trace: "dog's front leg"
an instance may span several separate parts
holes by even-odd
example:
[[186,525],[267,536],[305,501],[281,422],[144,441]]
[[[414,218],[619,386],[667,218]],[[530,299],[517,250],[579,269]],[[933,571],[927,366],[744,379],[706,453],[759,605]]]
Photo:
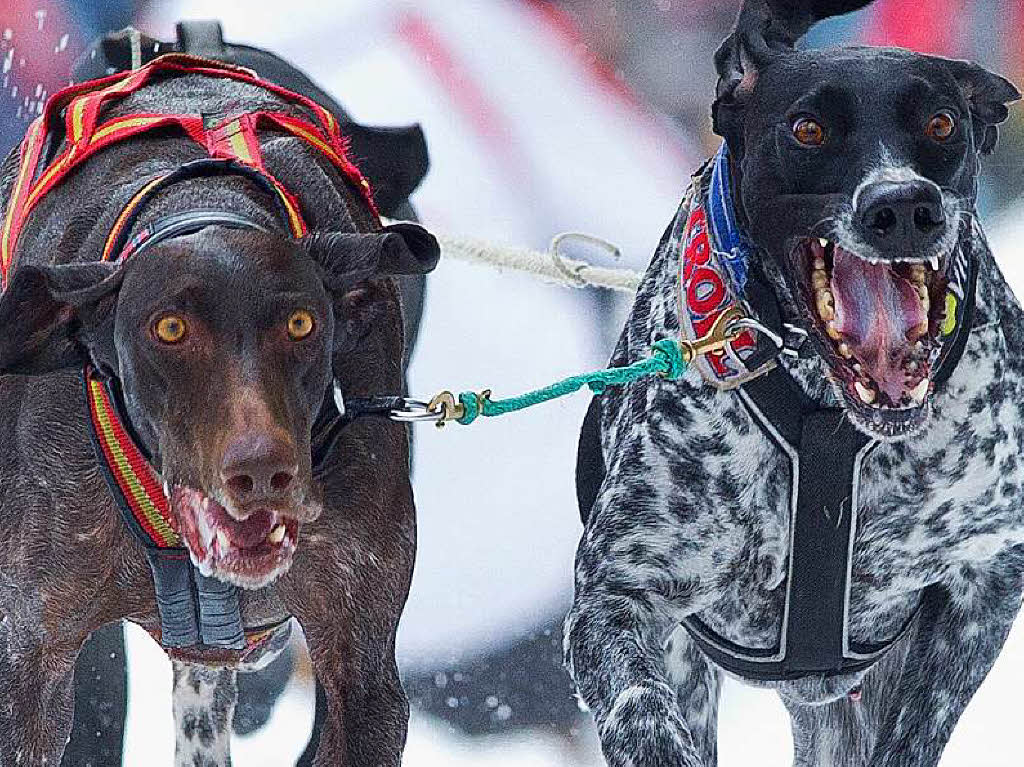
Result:
[[[414,552],[410,512],[410,527],[365,523],[351,510],[345,513],[328,508],[319,520],[304,527],[295,562],[278,587],[281,596],[304,630],[315,675],[324,692],[326,710],[313,762],[316,767],[399,767],[408,729],[409,705],[399,678],[395,653],[395,630],[410,584]],[[396,503],[412,501],[409,489]]]
[[[593,510],[598,519],[585,534],[577,556],[575,600],[566,622],[566,660],[581,696],[593,712],[601,739],[602,751],[610,767],[706,767],[699,753],[706,750],[698,740],[703,735],[714,739],[714,733],[697,734],[685,720],[666,671],[664,642],[684,614],[678,601],[692,593],[693,583],[683,583],[668,569],[658,565],[666,561],[654,551],[643,551],[650,540],[640,535],[631,538],[627,556],[617,556],[627,550],[616,546],[597,528],[601,523],[600,500]],[[696,694],[707,694],[709,687],[694,688]],[[717,701],[704,701],[707,707],[716,705]]]
[[1024,578],[1024,546],[1007,551],[977,568],[964,567],[946,586],[934,586],[926,590],[915,634],[910,638],[911,642],[901,676],[870,761],[870,767],[932,767],[936,765],[960,716],[996,660],[1020,607]]
[[13,626],[9,617],[0,622],[0,766],[31,765],[59,765],[72,727],[74,695],[73,682],[76,651],[52,649],[38,645],[31,629]]
[[236,701],[236,671],[225,668],[214,668],[173,661],[173,710],[175,725],[175,767],[191,767],[202,764],[206,767],[231,767],[230,740],[231,724]]

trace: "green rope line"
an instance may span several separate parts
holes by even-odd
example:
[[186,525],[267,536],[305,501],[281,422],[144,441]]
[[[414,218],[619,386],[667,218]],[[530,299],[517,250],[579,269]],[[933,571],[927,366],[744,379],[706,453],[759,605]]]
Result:
[[463,425],[469,425],[479,417],[494,417],[517,411],[576,392],[586,386],[596,394],[601,394],[608,386],[621,386],[643,378],[658,375],[670,380],[677,380],[685,371],[688,365],[679,342],[669,339],[656,341],[652,348],[652,355],[628,366],[573,376],[551,385],[516,397],[496,401],[475,392],[462,392],[457,399],[465,407],[465,415],[457,421]]

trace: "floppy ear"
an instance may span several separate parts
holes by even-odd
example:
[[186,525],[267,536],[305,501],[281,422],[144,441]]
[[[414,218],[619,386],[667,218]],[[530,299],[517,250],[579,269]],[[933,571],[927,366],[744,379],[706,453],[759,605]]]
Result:
[[334,290],[359,283],[374,276],[424,274],[433,270],[439,260],[440,250],[436,238],[417,224],[403,222],[390,225],[375,233],[313,233],[303,241],[307,252],[321,268],[328,288]]
[[976,149],[983,154],[989,154],[994,150],[998,137],[997,125],[1008,118],[1007,104],[1020,99],[1021,95],[1017,88],[1008,80],[972,62],[959,60],[943,60],[959,85],[970,106]]
[[118,289],[123,275],[115,264],[97,262],[43,267],[26,265],[16,270],[7,289],[0,298],[0,374],[41,374],[85,363],[88,359],[89,335],[112,315]]
[[376,233],[339,233],[311,234],[304,242],[307,252],[321,268],[325,285],[331,293],[335,317],[334,354],[350,350],[384,312],[385,303],[391,295],[390,289],[372,278],[394,275],[424,274],[433,270],[439,260],[440,250],[436,238],[419,225],[404,222],[391,225]]
[[[718,80],[712,111],[715,132],[737,144],[740,137],[737,119],[741,112],[744,100],[750,95],[756,83],[758,70],[764,67],[773,57],[793,49],[797,41],[817,22],[826,18],[847,13],[867,6],[873,0],[743,0],[734,31],[719,47],[714,56]],[[733,151],[739,151],[739,146],[732,146]]]

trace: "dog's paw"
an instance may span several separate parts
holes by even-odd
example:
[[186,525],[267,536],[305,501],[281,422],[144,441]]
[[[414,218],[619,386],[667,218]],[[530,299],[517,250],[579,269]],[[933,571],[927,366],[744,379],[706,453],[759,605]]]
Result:
[[689,732],[681,715],[673,693],[666,685],[632,687],[621,693],[600,727],[602,750],[609,767],[704,767],[695,750]]

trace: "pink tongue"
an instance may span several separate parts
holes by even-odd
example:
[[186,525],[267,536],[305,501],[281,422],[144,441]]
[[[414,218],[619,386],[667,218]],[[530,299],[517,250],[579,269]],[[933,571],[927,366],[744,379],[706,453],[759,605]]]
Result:
[[223,530],[233,545],[243,549],[255,547],[264,541],[271,531],[274,519],[274,515],[270,511],[262,510],[254,513],[243,521],[236,521],[225,513],[219,521],[218,527]]
[[871,264],[836,247],[831,286],[835,300],[836,316],[835,324],[868,374],[893,403],[898,403],[904,393],[905,379],[903,363],[910,350],[907,334],[926,320],[927,316],[912,284],[892,271],[887,264]]

